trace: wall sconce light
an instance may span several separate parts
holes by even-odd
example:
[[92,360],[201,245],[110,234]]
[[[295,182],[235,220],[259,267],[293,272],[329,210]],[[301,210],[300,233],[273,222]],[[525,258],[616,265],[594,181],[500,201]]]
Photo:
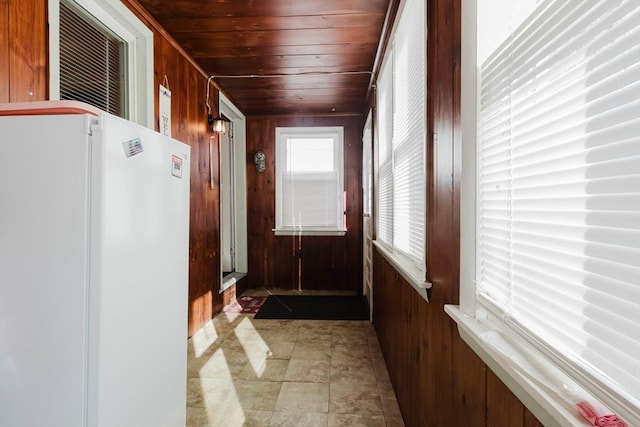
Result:
[[211,131],[219,134],[223,134],[226,133],[226,122],[223,118],[219,116],[217,117],[213,117],[212,115],[208,115],[208,121],[209,127]]
[[266,166],[266,157],[263,151],[260,150],[255,153],[254,158],[254,163],[256,170],[257,173],[261,173],[265,172]]

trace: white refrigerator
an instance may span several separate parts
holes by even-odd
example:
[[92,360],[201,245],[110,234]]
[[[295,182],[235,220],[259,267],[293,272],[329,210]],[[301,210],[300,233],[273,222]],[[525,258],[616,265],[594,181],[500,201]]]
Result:
[[140,427],[185,426],[189,227],[190,149],[187,145],[104,112],[95,114],[61,114],[0,116],[0,427]]

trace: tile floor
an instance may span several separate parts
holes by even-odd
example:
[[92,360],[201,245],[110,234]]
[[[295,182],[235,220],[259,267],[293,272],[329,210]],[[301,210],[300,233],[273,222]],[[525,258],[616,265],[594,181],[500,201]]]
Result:
[[[189,340],[187,415],[187,427],[279,426],[310,427],[364,426],[369,427],[404,426],[373,326],[367,321],[253,320],[253,315],[223,313],[212,320]],[[265,295],[260,291],[253,291],[252,295]]]

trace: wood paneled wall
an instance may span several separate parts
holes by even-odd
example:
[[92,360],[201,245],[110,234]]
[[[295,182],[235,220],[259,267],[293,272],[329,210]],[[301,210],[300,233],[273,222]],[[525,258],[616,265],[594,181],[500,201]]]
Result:
[[[247,187],[248,237],[248,288],[316,289],[349,290],[362,293],[362,191],[361,187],[362,155],[362,136],[363,116],[332,116],[328,117],[247,117]],[[344,237],[306,236],[302,237],[288,236],[274,236],[275,218],[275,127],[296,127],[297,126],[344,126],[344,179],[346,195],[346,215],[347,233]],[[266,172],[256,173],[253,158],[258,149],[266,154]]]
[[456,304],[459,299],[459,190],[461,140],[460,135],[460,1],[427,0],[427,6],[427,148],[427,239],[426,256],[428,275],[433,287],[429,304],[406,282],[378,251],[374,249],[374,323],[406,426],[532,427],[541,425],[510,391],[460,338],[455,324],[444,311],[444,304]]
[[542,426],[500,380],[460,338],[456,325],[443,310],[445,289],[443,282],[434,285],[431,302],[427,303],[399,274],[378,251],[374,249],[374,323],[406,427],[428,426],[441,427],[538,427]]
[[0,0],[0,102],[21,102],[46,100],[48,96],[48,63],[47,4],[47,0]]
[[[191,193],[189,305],[189,336],[197,330],[227,303],[235,298],[235,287],[222,295],[218,293],[220,282],[220,260],[218,170],[218,139],[207,131],[205,98],[207,77],[135,0],[123,0],[124,4],[132,10],[154,32],[154,86],[156,129],[158,129],[158,108],[157,89],[166,75],[172,94],[172,137],[191,145]],[[17,102],[43,100],[48,99],[48,59],[47,0],[0,0],[0,102]],[[212,88],[210,104],[217,115],[218,91]],[[213,190],[210,184],[211,180],[210,160],[213,162]]]
[[[223,294],[219,294],[221,273],[220,268],[219,177],[219,140],[217,135],[210,133],[207,126],[206,87],[208,77],[164,30],[135,0],[121,0],[154,32],[154,91],[166,78],[172,93],[171,120],[172,136],[177,139],[191,146],[191,181],[189,273],[189,312],[188,331],[190,336],[223,308],[224,304],[235,298],[235,286]],[[211,87],[209,103],[214,115],[218,114],[218,91]],[[154,114],[158,131],[159,103],[156,97]]]

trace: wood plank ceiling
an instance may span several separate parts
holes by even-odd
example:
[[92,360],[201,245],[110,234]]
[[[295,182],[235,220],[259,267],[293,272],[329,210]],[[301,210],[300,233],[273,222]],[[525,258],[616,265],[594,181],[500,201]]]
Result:
[[[161,0],[139,0],[140,4],[161,24],[207,73],[216,76],[214,82],[248,115],[362,113],[365,109],[366,98],[390,0]],[[223,77],[223,76],[264,76],[262,77]]]

